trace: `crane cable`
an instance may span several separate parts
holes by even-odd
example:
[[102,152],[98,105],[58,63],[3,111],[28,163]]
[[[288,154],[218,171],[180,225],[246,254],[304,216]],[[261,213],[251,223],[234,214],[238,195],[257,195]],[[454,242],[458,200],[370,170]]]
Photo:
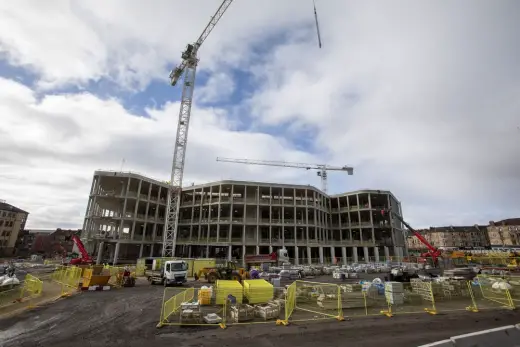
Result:
[[322,45],[320,33],[319,26],[318,18],[317,13],[315,2],[315,0],[313,0],[314,13],[315,19],[316,28],[317,32],[318,43],[320,50],[322,46]]

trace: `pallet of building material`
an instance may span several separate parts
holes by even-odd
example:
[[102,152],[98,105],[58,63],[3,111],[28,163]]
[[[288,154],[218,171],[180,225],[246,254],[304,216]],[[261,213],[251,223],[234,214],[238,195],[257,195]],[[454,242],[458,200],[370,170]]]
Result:
[[203,317],[204,322],[208,324],[217,324],[222,322],[222,318],[216,314],[214,313],[210,313]]
[[239,304],[230,307],[230,312],[231,320],[236,323],[241,322],[253,320],[255,317],[255,310],[253,306],[246,304]]
[[199,311],[200,309],[200,305],[198,301],[194,301],[192,302],[185,302],[181,303],[181,309],[186,310],[190,309],[195,311]]
[[266,281],[261,279],[257,279],[253,280],[243,280],[244,295],[248,300],[249,303],[254,304],[261,303],[265,303],[273,299],[274,294],[274,290],[273,285]]
[[353,292],[351,293],[347,293],[342,295],[341,298],[341,302],[342,308],[361,308],[365,307],[365,302],[366,300],[368,305],[368,302],[362,292]]
[[267,303],[269,304],[276,305],[282,310],[285,308],[285,299],[275,299]]
[[255,316],[261,318],[265,320],[274,319],[278,318],[280,314],[280,306],[276,304],[263,304],[261,305],[256,305],[255,308]]
[[216,289],[215,300],[217,305],[221,305],[228,300],[230,295],[235,298],[237,303],[242,303],[243,297],[243,288],[241,284],[237,281],[227,280],[217,280],[215,288]]
[[200,311],[196,310],[186,309],[187,310],[182,310],[180,316],[180,323],[183,324],[198,324],[201,322],[202,318],[202,314]]
[[403,293],[396,293],[386,292],[385,295],[387,302],[393,305],[403,305],[404,303],[404,297]]
[[337,307],[338,302],[338,298],[336,294],[320,294],[317,298],[317,304],[319,307],[328,309],[328,306],[329,308],[331,301],[333,305]]
[[378,299],[380,296],[380,292],[378,287],[374,286],[370,286],[364,291],[367,298],[376,299]]
[[362,290],[362,285],[360,284],[344,284],[346,285],[341,285],[341,289],[346,293],[361,292]]
[[385,292],[402,293],[404,292],[404,288],[403,283],[399,282],[385,282]]

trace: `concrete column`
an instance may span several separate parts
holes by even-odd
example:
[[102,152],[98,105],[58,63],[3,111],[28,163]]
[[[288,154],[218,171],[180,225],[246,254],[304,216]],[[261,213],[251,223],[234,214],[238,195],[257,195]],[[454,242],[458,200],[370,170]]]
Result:
[[[209,258],[209,245],[207,245],[206,248],[206,255],[205,253],[206,258]],[[209,234],[209,229],[208,231],[208,236]]]
[[103,255],[104,246],[104,242],[100,242],[98,248],[98,250],[96,264],[97,265],[101,264],[102,259]]
[[397,254],[399,258],[400,263],[401,262],[403,257],[403,248],[401,247],[397,247]]
[[143,257],[144,244],[142,244],[140,245],[139,258],[141,258]]
[[244,245],[242,245],[242,266],[245,267],[246,265],[245,261],[246,251],[246,246]]
[[352,247],[353,251],[353,259],[354,263],[358,263],[358,259],[357,246],[353,246],[355,247]]
[[154,249],[154,244],[151,244],[150,247],[150,257],[153,257]]
[[386,246],[384,246],[384,252],[385,260],[386,262],[390,261],[389,248]]
[[344,265],[347,265],[347,256],[346,247],[343,247],[341,248],[342,252],[342,261]]
[[120,248],[120,244],[118,241],[115,246],[114,256],[113,261],[113,265],[116,265],[117,264],[119,248]]
[[330,246],[330,250],[331,258],[332,263],[335,264],[335,248],[332,246]]
[[229,258],[226,260],[231,261],[232,259],[232,247],[230,244],[228,247],[228,256],[227,258]]
[[256,248],[256,253],[257,255],[260,254],[260,246],[257,245]]
[[269,247],[269,253],[272,253],[273,251],[273,247],[271,244]]
[[312,261],[311,254],[312,256],[311,247],[307,247],[307,252],[308,264],[311,265],[312,263]]
[[319,246],[319,258],[320,264],[323,264],[324,263],[323,248],[322,246]]
[[295,265],[299,265],[299,253],[298,246],[295,246]]
[[369,252],[368,247],[364,246],[363,249],[365,261],[367,264],[369,261]]
[[375,262],[380,262],[379,253],[379,249],[378,247],[374,247]]

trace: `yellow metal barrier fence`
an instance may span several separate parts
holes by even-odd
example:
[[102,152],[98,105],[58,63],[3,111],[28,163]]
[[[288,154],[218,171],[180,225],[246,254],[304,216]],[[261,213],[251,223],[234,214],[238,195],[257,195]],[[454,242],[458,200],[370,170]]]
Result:
[[[264,288],[254,291],[245,291],[239,284],[233,288],[221,287],[216,286],[211,288],[190,288],[181,290],[174,288],[165,288],[158,328],[166,325],[173,326],[195,325],[202,326],[212,326],[224,328],[230,325],[284,323],[290,315],[290,311],[285,304],[285,288]],[[297,287],[293,284],[292,288]]]
[[346,284],[336,284],[305,281],[296,281],[284,288],[263,287],[254,291],[254,286],[236,284],[226,287],[217,285],[209,288],[166,288],[161,306],[160,320],[156,327],[167,325],[202,325],[226,327],[231,325],[244,324],[275,323],[279,325],[287,325],[293,322],[301,322],[328,319],[344,320],[344,316],[352,317],[357,316],[384,315],[391,317],[395,315],[417,313],[435,314],[466,310],[472,312],[492,308],[514,308],[516,287],[512,288],[496,285],[499,281],[479,276],[479,282],[450,280],[441,282],[425,282],[415,278],[409,283],[388,282],[384,283]]
[[409,283],[400,283],[394,282],[380,283],[346,284],[340,285],[341,291],[341,305],[344,315],[351,317],[355,316],[384,315],[391,317],[396,314],[426,313],[433,314],[440,312],[447,312],[463,310],[468,310],[474,312],[478,311],[476,300],[471,283],[467,281],[425,282],[416,279]]
[[289,320],[291,316],[294,311],[296,303],[296,282],[293,282],[292,284],[288,286],[285,290],[285,301],[284,318],[276,321],[277,325],[284,324],[282,325],[287,325],[289,324]]
[[475,292],[475,296],[479,307],[486,308],[498,308],[515,309],[516,305],[510,292],[515,289],[511,287],[506,280],[500,278],[483,275],[478,275],[478,285],[480,290]]
[[26,302],[28,303],[28,308],[33,307],[31,300],[38,297],[42,294],[43,288],[43,282],[38,278],[30,274],[25,275],[24,283],[11,289],[5,290],[0,292],[0,309],[5,308],[14,304]]
[[[286,300],[286,316],[284,320],[278,323],[286,325],[291,322],[312,320],[331,319],[344,320],[343,315],[341,289],[337,284],[323,283],[297,280],[291,285],[287,291]],[[295,285],[294,289],[290,287]]]
[[68,266],[70,267],[62,267],[54,271],[51,276],[52,281],[61,285],[61,295],[62,297],[71,295],[74,292],[78,290],[82,274],[83,268]]

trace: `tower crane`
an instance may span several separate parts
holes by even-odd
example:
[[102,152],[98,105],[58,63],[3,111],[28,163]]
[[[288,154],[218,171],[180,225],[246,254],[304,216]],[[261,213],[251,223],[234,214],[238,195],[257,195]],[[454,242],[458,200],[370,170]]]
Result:
[[171,72],[169,76],[171,85],[174,87],[184,74],[183,85],[174,151],[170,182],[168,192],[167,210],[163,238],[163,242],[162,257],[173,257],[175,253],[176,240],[178,224],[178,218],[180,203],[180,197],[182,190],[182,184],[190,118],[195,83],[196,69],[199,61],[197,54],[199,49],[233,1],[234,0],[224,0],[211,18],[209,22],[196,42],[187,45],[185,51],[181,54],[182,59],[181,63],[175,68]]
[[348,175],[353,175],[353,168],[348,166],[334,166],[323,164],[315,164],[297,163],[281,161],[247,160],[249,159],[236,159],[217,157],[216,161],[224,162],[239,163],[243,164],[256,165],[273,166],[280,167],[297,168],[309,170],[318,170],[317,175],[321,177],[322,191],[326,193],[327,191],[327,171],[346,171]]

